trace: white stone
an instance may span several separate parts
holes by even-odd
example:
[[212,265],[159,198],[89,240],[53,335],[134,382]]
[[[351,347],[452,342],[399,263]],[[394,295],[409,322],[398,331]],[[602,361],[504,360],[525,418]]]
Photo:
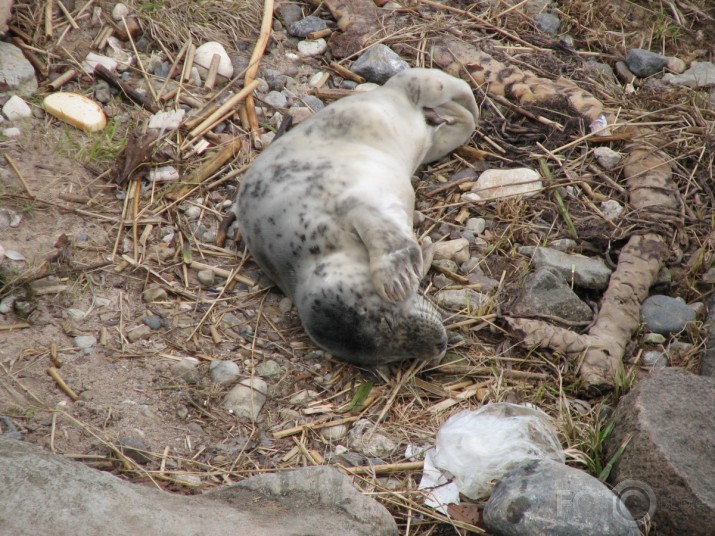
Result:
[[150,117],[148,128],[154,128],[166,130],[167,129],[175,129],[179,127],[184,118],[186,111],[181,108],[176,110],[159,111]]
[[594,151],[594,155],[599,164],[602,167],[607,170],[612,170],[621,162],[622,158],[621,154],[608,147],[602,146],[604,147],[597,147]]
[[439,306],[446,309],[455,310],[461,310],[466,308],[470,311],[477,311],[489,303],[489,296],[485,294],[469,289],[457,289],[455,290],[440,290],[435,294],[435,298]]
[[5,104],[2,109],[3,113],[10,121],[14,121],[30,117],[32,113],[30,106],[20,97],[14,94]]
[[106,125],[106,117],[102,108],[98,103],[82,95],[66,92],[57,92],[49,95],[45,98],[42,105],[46,112],[67,123],[86,132],[94,132],[103,129]]
[[21,131],[19,128],[15,127],[10,127],[12,128],[7,128],[2,130],[2,134],[4,137],[11,138],[18,137],[21,135]]
[[240,369],[238,365],[233,361],[219,360],[213,360],[209,366],[209,373],[212,380],[213,381],[220,384],[228,384],[234,382],[238,377]]
[[213,285],[215,281],[215,274],[213,270],[209,269],[204,269],[206,270],[201,270],[197,272],[197,277],[200,283],[204,286],[209,287]]
[[311,87],[317,87],[323,78],[325,73],[321,71],[316,73],[310,78],[308,85]]
[[480,235],[485,231],[486,227],[486,220],[482,218],[469,218],[465,225],[466,229],[472,232],[476,235]]
[[322,38],[315,40],[304,40],[299,42],[297,46],[299,52],[301,56],[308,57],[320,55],[326,51],[327,47],[327,42]]
[[385,458],[393,454],[397,447],[397,445],[393,440],[382,434],[373,430],[374,426],[368,419],[362,419],[356,422],[349,434],[349,444],[356,451],[369,457]]
[[121,21],[121,19],[128,16],[129,12],[129,8],[122,3],[116,3],[112,10],[112,18],[116,21]]
[[471,193],[476,194],[481,200],[492,199],[498,199],[516,196],[530,197],[540,192],[543,188],[542,179],[537,171],[527,168],[516,168],[512,169],[492,169],[484,171],[472,188]]
[[681,59],[676,57],[669,57],[668,62],[666,66],[669,71],[676,74],[681,74],[686,70],[686,66],[685,62]]
[[469,243],[467,239],[463,238],[437,242],[433,244],[434,260],[452,260],[459,264],[466,262],[469,258]]
[[166,182],[178,180],[180,177],[178,170],[172,166],[162,166],[162,167],[150,169],[147,177],[149,181],[154,182]]
[[87,74],[93,74],[97,65],[101,65],[110,71],[115,71],[117,67],[117,61],[109,57],[91,52],[87,54],[85,60],[81,64],[81,66]]
[[195,65],[202,67],[207,71],[200,71],[202,78],[206,77],[209,68],[214,54],[218,54],[220,59],[218,69],[218,74],[223,77],[228,78],[232,78],[234,70],[233,66],[227,53],[223,46],[217,42],[208,42],[203,44],[196,49],[194,60]]
[[255,377],[243,380],[230,391],[224,398],[223,405],[225,409],[237,416],[248,418],[254,421],[258,418],[259,413],[266,401],[267,385],[265,381],[260,378]]
[[662,80],[673,85],[681,85],[693,88],[705,87],[715,85],[715,64],[708,62],[697,62],[693,61],[689,69],[681,74],[675,75],[667,73],[663,76]]
[[601,210],[606,218],[612,221],[616,220],[620,217],[624,210],[624,208],[618,201],[614,200],[607,200],[601,203]]
[[366,82],[356,86],[354,90],[356,92],[366,92],[371,91],[381,86],[378,85],[378,84],[370,82]]
[[328,441],[336,441],[344,437],[348,433],[348,429],[346,425],[341,424],[339,425],[331,426],[323,428],[319,431],[321,436]]

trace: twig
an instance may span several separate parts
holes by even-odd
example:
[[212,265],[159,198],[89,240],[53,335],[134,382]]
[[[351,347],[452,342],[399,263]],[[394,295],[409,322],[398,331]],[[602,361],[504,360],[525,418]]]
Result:
[[360,418],[357,416],[333,420],[327,420],[310,423],[308,423],[283,430],[275,432],[273,432],[273,437],[276,439],[287,437],[304,431],[305,430],[312,430],[354,422]]
[[49,367],[46,371],[48,375],[50,375],[60,388],[63,391],[74,401],[78,400],[79,396],[68,386],[59,373],[59,371],[54,367]]
[[103,65],[97,65],[94,71],[95,74],[123,93],[125,97],[148,110],[152,113],[156,113],[159,108],[144,95],[139,92],[132,87],[120,80]]
[[[264,7],[261,26],[259,35],[249,62],[249,66],[246,72],[244,80],[244,87],[248,87],[251,83],[255,81],[260,61],[265,51],[271,32],[274,0],[264,0]],[[260,143],[259,134],[259,127],[256,115],[253,97],[249,94],[246,98],[245,105],[253,141],[255,146]]]
[[251,94],[259,85],[257,81],[255,80],[245,85],[241,90],[226,101],[218,108],[206,119],[189,133],[189,139],[193,139],[203,134],[207,131],[214,127],[217,123],[221,121],[223,115],[229,111],[234,109],[239,102],[248,98]]
[[417,470],[422,469],[424,465],[424,461],[418,461],[414,462],[409,462],[386,464],[380,464],[361,466],[353,466],[349,467],[338,465],[337,467],[354,474],[388,474],[397,472]]
[[5,153],[3,155],[8,164],[9,164],[17,176],[26,192],[31,199],[35,199],[36,196],[34,195],[28,185],[13,159],[11,158],[9,154]]

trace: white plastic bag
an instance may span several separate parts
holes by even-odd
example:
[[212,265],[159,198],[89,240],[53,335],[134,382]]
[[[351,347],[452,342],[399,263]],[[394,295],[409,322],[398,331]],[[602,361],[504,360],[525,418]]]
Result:
[[529,459],[550,459],[564,463],[565,457],[549,417],[539,409],[530,405],[519,405],[507,403],[487,404],[477,411],[467,410],[454,415],[445,422],[437,433],[436,447],[432,460],[436,468],[451,474],[460,493],[473,500],[490,495],[494,481],[499,479],[514,465]]

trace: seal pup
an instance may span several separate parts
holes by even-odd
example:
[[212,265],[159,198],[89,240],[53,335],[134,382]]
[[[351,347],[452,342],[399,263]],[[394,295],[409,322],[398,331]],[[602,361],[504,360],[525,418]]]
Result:
[[244,241],[257,264],[295,304],[304,329],[315,343],[338,358],[363,366],[376,366],[406,359],[437,359],[443,356],[448,342],[438,309],[416,293],[423,270],[422,252],[412,230],[415,195],[410,179],[420,164],[437,160],[467,140],[473,131],[480,112],[468,83],[438,70],[413,68],[399,73],[375,90],[349,96],[330,104],[272,143],[258,156],[242,180],[237,199],[232,206]]

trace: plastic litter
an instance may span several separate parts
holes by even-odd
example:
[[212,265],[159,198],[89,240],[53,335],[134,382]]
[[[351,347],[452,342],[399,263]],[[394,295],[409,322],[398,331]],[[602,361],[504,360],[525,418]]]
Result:
[[532,405],[520,405],[508,403],[487,404],[478,410],[467,410],[454,415],[447,420],[438,431],[435,448],[427,452],[420,489],[431,489],[425,504],[445,513],[449,503],[459,504],[458,493],[472,499],[490,496],[494,482],[500,478],[513,466],[530,459],[550,459],[564,463],[565,457],[554,427],[548,415]]

